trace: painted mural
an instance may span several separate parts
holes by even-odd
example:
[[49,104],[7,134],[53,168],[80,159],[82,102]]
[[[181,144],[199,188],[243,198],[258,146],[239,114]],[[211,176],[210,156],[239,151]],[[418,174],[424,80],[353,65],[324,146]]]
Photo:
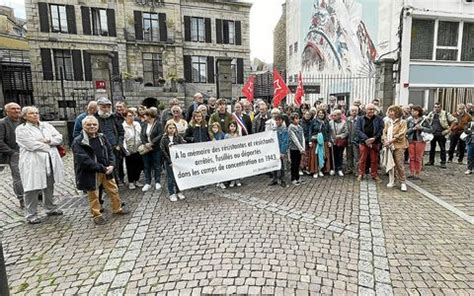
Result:
[[[377,51],[363,17],[367,15],[367,10],[376,7],[378,0],[372,0],[370,7],[363,7],[363,1],[367,6],[367,0],[312,0],[311,15],[308,19],[302,15],[302,21],[304,33],[304,46],[302,54],[302,66],[305,72],[316,73],[314,72],[344,73],[354,75],[367,76],[373,74],[375,70],[374,63],[377,57]],[[372,15],[371,18],[376,18],[376,15]]]

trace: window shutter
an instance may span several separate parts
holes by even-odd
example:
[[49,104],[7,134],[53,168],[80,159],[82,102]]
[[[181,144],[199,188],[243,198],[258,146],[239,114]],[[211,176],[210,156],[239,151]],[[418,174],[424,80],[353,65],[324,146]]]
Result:
[[66,13],[67,19],[68,33],[73,34],[77,34],[75,11],[75,10],[73,5],[66,5]]
[[48,8],[48,4],[43,2],[38,2],[38,6],[40,22],[40,31],[43,32],[49,32],[49,25]]
[[184,68],[184,77],[186,82],[191,83],[192,83],[192,60],[191,56],[187,55],[185,55],[183,56]]
[[243,84],[244,82],[244,62],[242,58],[237,58],[237,84]]
[[207,59],[207,82],[209,83],[213,83],[215,82],[214,73],[214,57],[208,56]]
[[82,59],[82,55],[80,50],[72,50],[72,58],[73,64],[74,80],[77,81],[83,81],[83,74]]
[[81,14],[82,18],[83,34],[86,35],[91,35],[90,13],[90,8],[86,6],[81,6]]
[[241,27],[241,21],[235,21],[235,43],[236,45],[240,45],[242,44]]
[[115,14],[114,9],[107,9],[107,21],[109,37],[110,36],[116,37],[116,31]]
[[220,19],[216,19],[216,40],[217,44],[222,44],[222,20]]
[[91,58],[90,54],[86,51],[83,51],[84,69],[85,80],[88,81],[92,81],[92,67]]
[[119,75],[120,73],[119,63],[119,59],[118,52],[114,52],[116,51],[112,52],[113,55],[112,60],[112,73],[115,77],[115,75]]
[[222,41],[223,44],[229,44],[229,22],[227,20],[223,20],[222,23],[222,32],[223,36]]
[[[168,39],[167,29],[166,18],[166,14],[164,13],[159,13],[159,23],[160,37],[160,41],[162,41],[166,42]],[[174,29],[173,27],[172,29]]]
[[212,43],[211,25],[211,19],[209,18],[205,18],[205,34],[206,43]]
[[135,31],[135,39],[138,40],[143,40],[143,36],[142,19],[142,12],[140,11],[134,11],[134,15]]
[[43,80],[53,80],[52,60],[51,57],[51,50],[49,49],[41,48],[41,56],[43,72]]
[[187,16],[184,16],[184,40],[187,41],[191,41],[191,17]]

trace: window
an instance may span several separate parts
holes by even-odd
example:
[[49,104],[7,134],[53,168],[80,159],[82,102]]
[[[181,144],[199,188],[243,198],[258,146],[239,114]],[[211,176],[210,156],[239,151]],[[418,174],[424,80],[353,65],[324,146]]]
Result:
[[412,23],[411,42],[411,50],[410,55],[411,59],[419,59],[432,60],[433,54],[433,47],[435,20],[428,20],[414,19]]
[[51,23],[52,32],[57,32],[68,33],[67,17],[66,10],[66,6],[62,5],[50,5]]
[[159,81],[163,76],[163,72],[162,59],[160,54],[154,53],[143,53],[143,72],[144,84],[147,85],[157,86],[161,83]]
[[110,35],[109,34],[107,18],[107,10],[105,9],[92,8],[91,10],[92,14],[92,19],[93,35],[106,36]]
[[145,41],[160,41],[159,28],[159,23],[158,14],[154,13],[143,13],[143,36]]
[[205,42],[205,22],[204,18],[191,17],[191,41],[196,42]]
[[446,60],[455,61],[457,60],[458,44],[458,40],[459,22],[452,22],[438,21],[437,43],[436,56],[436,60]]
[[61,76],[62,76],[64,80],[73,80],[73,65],[71,51],[67,50],[59,50],[55,49],[53,52],[54,56],[55,74],[55,79],[57,80],[61,80]]
[[461,55],[461,61],[474,61],[474,23],[464,23],[462,40]]
[[192,82],[195,83],[207,83],[207,58],[203,56],[193,56],[192,59]]
[[226,26],[227,24],[228,38],[228,44],[235,44],[235,23],[232,21],[226,21],[228,22],[224,22],[224,40],[226,37]]
[[237,63],[237,59],[233,59],[231,63],[231,68],[232,82],[233,84],[237,84],[237,70],[238,72]]
[[298,42],[295,42],[294,45],[294,52],[297,53],[298,51]]

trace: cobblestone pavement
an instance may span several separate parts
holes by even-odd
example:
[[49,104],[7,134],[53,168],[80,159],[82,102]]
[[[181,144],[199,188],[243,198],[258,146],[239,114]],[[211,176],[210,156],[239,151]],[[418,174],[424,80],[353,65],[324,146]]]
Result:
[[[65,212],[64,217],[46,218],[42,224],[33,226],[25,224],[13,196],[8,168],[0,173],[0,219],[10,287],[13,295],[126,295],[149,294],[168,295],[211,294],[346,295],[474,295],[474,264],[473,225],[411,188],[407,194],[369,181],[357,183],[352,176],[340,177],[305,178],[305,184],[298,187],[267,187],[270,180],[266,175],[245,179],[243,187],[223,190],[210,186],[205,191],[191,190],[186,192],[187,199],[176,203],[168,202],[165,193],[121,190],[122,197],[132,211],[129,216],[112,217],[106,207],[107,226],[95,226],[91,221],[85,197],[74,189],[70,158],[65,158],[68,183],[57,185],[57,202]],[[437,177],[439,168],[428,168],[422,181],[415,181],[420,187],[468,213],[473,194],[463,188],[458,191],[461,196],[444,196],[445,187],[453,189],[452,181],[459,185],[469,181],[469,176],[459,176],[457,165],[449,165],[457,170],[454,178]],[[456,203],[463,197],[467,202]]]

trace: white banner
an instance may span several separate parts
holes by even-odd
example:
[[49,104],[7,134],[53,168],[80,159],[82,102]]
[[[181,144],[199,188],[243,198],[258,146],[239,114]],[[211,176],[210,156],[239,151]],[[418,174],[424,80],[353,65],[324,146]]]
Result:
[[270,131],[247,136],[217,141],[189,144],[178,145],[170,147],[170,154],[172,159],[174,176],[178,186],[182,190],[248,177],[274,171],[281,169],[280,155],[277,134],[273,131]]

